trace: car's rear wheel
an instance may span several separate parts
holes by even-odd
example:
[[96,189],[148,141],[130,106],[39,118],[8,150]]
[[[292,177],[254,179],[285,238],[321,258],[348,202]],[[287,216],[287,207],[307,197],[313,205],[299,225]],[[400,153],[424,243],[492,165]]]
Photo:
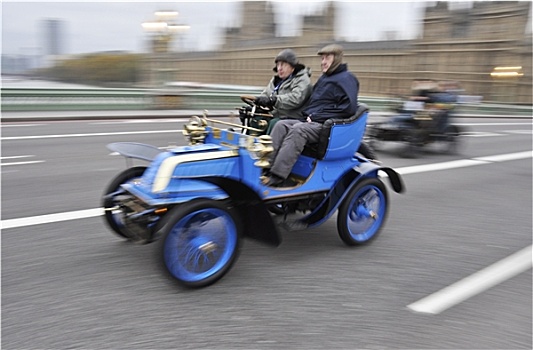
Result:
[[388,198],[385,186],[378,178],[367,178],[362,180],[350,190],[348,194],[340,206],[337,219],[337,227],[339,235],[343,242],[350,246],[368,243],[376,237],[385,221],[388,210]]
[[445,152],[448,154],[456,154],[459,152],[460,144],[460,131],[458,127],[454,125],[448,125],[445,130],[444,132],[445,146]]

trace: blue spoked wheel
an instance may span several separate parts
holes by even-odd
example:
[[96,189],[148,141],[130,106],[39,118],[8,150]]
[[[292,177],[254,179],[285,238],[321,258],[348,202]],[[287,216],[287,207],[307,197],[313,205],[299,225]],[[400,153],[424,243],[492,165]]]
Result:
[[362,180],[352,188],[340,206],[337,221],[337,227],[339,235],[343,242],[350,246],[368,243],[376,237],[385,221],[388,210],[388,195],[384,184],[378,178],[367,178]]
[[[120,173],[112,180],[104,191],[104,197],[102,204],[104,208],[112,208],[116,206],[113,200],[105,197],[108,194],[116,192],[122,184],[137,177],[141,177],[147,168],[146,166],[137,166],[135,167],[129,168]],[[123,219],[122,220],[124,214],[120,208],[105,211],[104,220],[109,227],[118,235],[129,240],[129,236],[125,227]]]
[[205,287],[217,281],[227,273],[237,259],[240,250],[241,240],[240,223],[234,211],[228,207],[228,203],[207,199],[203,199],[181,205],[166,215],[170,215],[163,229],[161,241],[162,245],[163,265],[169,274],[184,286],[194,288]]

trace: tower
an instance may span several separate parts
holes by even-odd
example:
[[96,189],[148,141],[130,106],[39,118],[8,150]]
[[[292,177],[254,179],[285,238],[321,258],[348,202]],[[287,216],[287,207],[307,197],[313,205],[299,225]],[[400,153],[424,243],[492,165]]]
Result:
[[44,19],[43,22],[43,52],[45,56],[58,56],[64,54],[64,46],[63,21],[55,19]]

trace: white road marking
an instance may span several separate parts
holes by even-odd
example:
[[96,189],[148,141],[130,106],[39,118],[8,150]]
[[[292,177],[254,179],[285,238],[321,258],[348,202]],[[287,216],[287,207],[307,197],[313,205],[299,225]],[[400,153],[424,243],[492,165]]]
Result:
[[95,125],[111,125],[124,124],[128,124],[159,123],[169,123],[186,122],[191,118],[179,118],[175,119],[149,119],[127,120],[116,121],[98,122],[94,122],[88,124]]
[[40,139],[62,138],[77,137],[83,137],[106,136],[124,135],[145,134],[168,133],[182,133],[182,130],[157,130],[153,131],[142,131],[120,132],[97,133],[79,134],[69,134],[47,135],[25,136],[3,137],[0,138],[1,141],[17,140]]
[[20,155],[18,156],[8,156],[0,157],[1,160],[8,159],[14,159],[23,158],[34,157],[34,155]]
[[533,129],[529,130],[504,130],[503,132],[511,134],[525,134],[530,135],[528,134],[533,134]]
[[44,162],[43,160],[35,161],[14,162],[12,162],[6,163],[2,160],[11,159],[30,158],[35,156],[33,155],[20,155],[18,156],[10,156],[0,157],[0,159],[3,162],[0,162],[0,166],[22,165],[38,163],[40,163]]
[[0,221],[0,229],[4,229],[22,227],[35,225],[42,224],[87,218],[99,216],[103,215],[104,211],[103,208],[93,208],[95,209],[90,209],[43,215],[22,218],[5,220]]
[[[533,158],[533,150],[529,151],[482,157],[439,163],[405,167],[394,169],[399,173],[403,175],[426,172],[433,171],[447,170],[452,169],[492,163],[530,158]],[[30,217],[15,219],[0,220],[1,228],[7,228],[28,226],[47,223],[46,218],[49,217],[53,218],[53,222],[61,221],[59,218],[65,213],[65,220],[71,220],[77,218],[84,218],[83,213],[90,213],[90,217],[99,210],[103,213],[101,208],[96,208],[72,212],[60,213]],[[79,213],[81,216],[73,218],[71,213]],[[35,220],[34,218],[39,218]]]
[[11,127],[26,127],[30,126],[30,127],[46,125],[44,124],[4,124],[3,122],[2,127],[2,128]]
[[487,163],[509,161],[529,158],[533,158],[533,149],[532,151],[528,151],[506,154],[483,157],[479,157],[470,159],[465,159],[447,162],[431,164],[410,166],[396,169],[396,171],[402,175],[427,172],[432,171],[436,171],[467,167],[471,166],[487,164]]
[[478,165],[482,165],[488,163],[488,162],[478,160],[466,159],[462,159],[464,160],[459,160],[440,163],[419,165],[404,167],[395,169],[399,174],[404,175],[416,173],[420,173],[432,171],[448,170],[449,169],[460,168]]
[[33,161],[19,162],[1,163],[0,162],[0,166],[5,166],[20,165],[24,165],[40,163],[45,162],[41,160],[39,161]]
[[[0,137],[0,141],[26,140],[63,138],[82,137],[112,136],[123,135],[149,134],[168,133],[183,133],[183,130],[155,130],[151,131],[143,131],[109,132],[78,134],[62,134],[42,135],[22,136]],[[470,137],[504,136],[500,133],[485,132],[465,132],[463,136]]]
[[516,125],[528,125],[533,126],[533,122],[518,122],[514,123],[504,122],[495,122],[491,123],[453,123],[454,125],[465,126],[497,126]]
[[532,258],[533,246],[529,246],[465,278],[441,290],[407,306],[410,310],[421,313],[438,314],[453,306],[458,304],[504,281],[532,268]]
[[470,137],[488,137],[503,136],[505,135],[501,133],[487,132],[479,132],[471,131],[467,131],[463,133],[462,132],[461,136]]
[[488,162],[499,162],[516,160],[529,158],[533,157],[533,149],[532,151],[528,151],[506,154],[489,156],[473,158],[475,160],[483,161]]

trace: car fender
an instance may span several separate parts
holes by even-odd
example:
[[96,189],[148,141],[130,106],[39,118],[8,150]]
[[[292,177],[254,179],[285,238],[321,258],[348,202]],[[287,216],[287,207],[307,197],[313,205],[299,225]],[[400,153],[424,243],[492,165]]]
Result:
[[127,158],[133,158],[143,160],[150,162],[154,160],[156,156],[163,152],[163,151],[156,147],[151,145],[139,143],[131,142],[117,142],[115,143],[111,143],[106,146],[110,151],[115,152]]
[[405,192],[405,187],[399,174],[391,168],[382,166],[371,162],[365,162],[359,164],[348,171],[336,183],[321,204],[314,209],[312,213],[302,219],[301,223],[306,226],[317,226],[327,220],[337,209],[351,189],[363,178],[371,177],[378,178],[378,171],[383,171],[389,179],[392,189],[399,194]]
[[237,210],[243,225],[243,231],[245,236],[273,246],[277,246],[281,244],[281,236],[262,198],[252,189],[244,183],[231,178],[218,176],[207,176],[205,177],[195,177],[194,180],[201,180],[215,185],[219,187],[228,194],[232,204]]

